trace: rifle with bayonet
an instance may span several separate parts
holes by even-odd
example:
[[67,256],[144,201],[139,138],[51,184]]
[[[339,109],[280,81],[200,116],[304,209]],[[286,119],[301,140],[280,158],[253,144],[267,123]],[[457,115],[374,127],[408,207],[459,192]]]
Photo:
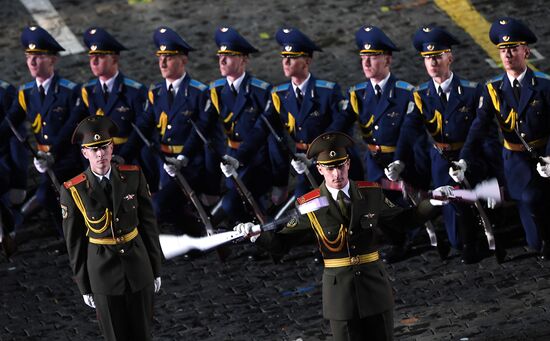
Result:
[[[189,199],[195,207],[204,226],[207,235],[209,236],[214,234],[213,227],[209,216],[203,206],[195,191],[194,191],[180,171],[178,169],[174,178],[175,181],[182,191]],[[132,122],[131,124],[133,128],[138,135],[147,147],[159,157],[163,162],[169,164],[170,162],[165,155],[156,148],[154,146],[147,138],[135,123]]]
[[[258,220],[261,224],[265,224],[267,220],[253,196],[252,194],[245,185],[236,172],[231,175],[231,178],[234,182],[242,198],[245,199],[253,211],[254,214]],[[189,121],[193,127],[195,131],[204,144],[210,151],[220,156],[221,162],[225,164],[227,163],[215,149],[211,143],[201,131],[197,124],[193,120],[189,119]]]
[[[11,121],[7,115],[5,118],[11,130],[17,139],[19,141],[32,153],[33,157],[38,159],[42,159],[43,157],[39,155],[37,150],[33,147],[27,137],[23,137],[18,131]],[[55,174],[49,165],[46,172],[51,181],[56,192],[59,198],[60,184]]]

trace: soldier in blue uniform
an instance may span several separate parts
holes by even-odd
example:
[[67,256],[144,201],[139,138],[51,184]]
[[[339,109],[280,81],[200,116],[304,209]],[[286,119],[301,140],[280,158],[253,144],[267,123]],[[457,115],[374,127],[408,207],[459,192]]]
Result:
[[548,104],[550,100],[550,76],[540,72],[535,72],[526,64],[530,53],[529,44],[535,43],[537,39],[534,33],[523,23],[513,18],[503,17],[493,22],[489,33],[490,39],[498,48],[505,72],[487,82],[483,90],[476,118],[472,124],[465,144],[460,154],[459,170],[453,171],[451,175],[459,177],[472,168],[475,158],[475,152],[486,133],[495,122],[495,116],[503,137],[502,157],[507,191],[510,197],[517,202],[520,217],[526,236],[527,244],[545,259],[550,258],[550,234],[548,212],[550,200],[548,196],[550,182],[546,179],[550,174],[547,159],[539,160],[537,156],[550,156],[550,144],[548,138],[550,134],[550,117],[548,111]]
[[217,125],[212,112],[204,111],[208,96],[207,86],[191,77],[186,68],[189,52],[194,50],[182,37],[169,27],[161,26],[154,31],[153,40],[157,48],[158,65],[164,80],[150,87],[145,114],[138,122],[139,129],[157,142],[161,152],[170,160],[170,164],[162,164],[145,150],[143,159],[152,161],[143,165],[149,168],[151,173],[158,172],[161,165],[165,169],[160,172],[160,188],[154,197],[153,202],[158,219],[182,227],[181,215],[184,204],[187,200],[181,190],[172,178],[180,171],[195,191],[201,194],[202,201],[207,205],[213,204],[217,199],[221,175],[216,162],[210,162],[214,165],[210,169],[217,170],[217,174],[207,170],[205,160],[209,152],[194,130],[191,120],[201,127],[202,133],[212,138]]
[[[290,81],[274,87],[271,95],[273,106],[294,141],[298,160],[292,160],[290,164],[299,175],[296,180],[295,196],[299,197],[311,190],[311,185],[303,174],[306,167],[321,180],[311,161],[304,157],[309,145],[319,135],[328,131],[336,131],[351,133],[354,119],[353,114],[342,110],[345,102],[340,87],[337,83],[316,78],[310,71],[310,67],[313,61],[313,52],[323,50],[297,28],[283,27],[276,32],[276,39],[282,48],[281,52],[283,72]],[[270,153],[274,171],[274,183],[280,186],[288,184],[289,167],[289,157],[283,153],[272,138],[270,138]],[[362,170],[361,163],[356,150],[350,146],[351,169],[350,177],[355,180],[362,180]]]
[[113,138],[115,146],[115,162],[126,163],[132,163],[139,154],[138,142],[131,123],[143,115],[144,107],[146,101],[147,89],[140,83],[125,76],[119,70],[120,52],[127,49],[104,29],[94,26],[85,31],[83,37],[85,45],[89,48],[89,62],[91,70],[96,78],[89,81],[82,86],[79,108],[82,118],[89,115],[104,115],[110,117],[115,123],[119,129],[118,136]]
[[[216,30],[215,36],[221,78],[210,83],[210,97],[212,108],[223,124],[223,129],[226,136],[227,146],[223,157],[225,162],[220,165],[225,177],[230,178],[236,171],[258,204],[261,198],[271,189],[271,165],[269,159],[267,144],[265,140],[252,144],[248,140],[252,135],[259,118],[263,113],[270,97],[271,85],[251,75],[246,69],[249,62],[249,55],[259,51],[234,29],[230,27],[222,27]],[[243,205],[243,200],[233,180],[227,178],[226,186],[228,190],[223,199],[222,204],[223,212],[230,222],[242,221],[249,218]]]
[[[427,129],[433,138],[428,145],[431,163],[431,177],[433,185],[437,187],[446,185],[457,186],[464,180],[454,181],[449,174],[450,160],[457,160],[472,123],[475,118],[482,87],[476,83],[462,79],[451,70],[453,59],[451,46],[459,43],[457,39],[445,30],[436,26],[426,26],[417,30],[413,38],[413,45],[423,58],[426,70],[431,80],[418,86],[414,93],[416,109],[407,115],[401,133],[396,154],[398,160],[413,159],[410,155],[414,151],[409,147],[420,137],[425,137]],[[460,203],[451,203],[443,207],[443,215],[449,241],[452,247],[462,250],[462,262],[471,263],[478,260],[476,249],[476,226],[471,205]],[[473,185],[487,175],[488,163],[478,165],[468,176],[469,183]],[[493,147],[493,152],[486,155],[489,159],[498,153],[498,149],[494,148],[498,142],[497,130],[486,131],[486,142],[488,147]],[[444,155],[439,153],[438,148]]]
[[[31,26],[24,29],[21,36],[21,41],[25,51],[27,65],[30,73],[34,80],[19,87],[17,99],[13,103],[8,113],[8,117],[15,127],[23,128],[22,124],[26,121],[31,124],[31,129],[36,138],[39,157],[34,159],[35,167],[40,173],[45,173],[49,167],[53,170],[59,181],[67,180],[83,169],[77,149],[69,143],[74,126],[74,109],[78,100],[78,94],[80,87],[75,83],[60,77],[55,71],[55,65],[59,58],[58,53],[64,50],[47,31],[38,26]],[[46,208],[53,216],[59,235],[62,236],[61,220],[56,193],[48,176],[43,174],[40,179],[40,183],[34,196],[25,203],[21,210],[24,217],[39,207]],[[0,127],[0,135],[2,139],[12,135],[8,124],[5,120]],[[26,174],[26,169],[21,168],[27,164],[22,160],[20,164],[21,174]],[[26,158],[27,153],[21,153],[17,158]]]
[[[413,86],[406,82],[400,80],[391,73],[392,53],[399,50],[387,35],[378,27],[368,25],[360,28],[355,35],[364,74],[368,81],[352,86],[348,91],[349,104],[346,109],[353,114],[359,125],[363,140],[367,146],[367,151],[365,155],[365,176],[368,181],[380,182],[384,177],[385,172],[393,171],[394,168],[402,168],[403,163],[395,160],[395,152],[403,121],[407,113],[413,110],[412,94]],[[405,236],[392,236],[390,242],[392,248],[384,255],[384,259],[389,262],[396,261],[404,257],[406,252],[405,243]],[[405,207],[410,205],[401,198],[401,193],[386,190],[385,195],[395,204]],[[404,179],[417,185],[419,178],[414,168],[410,166],[411,170],[402,175]]]

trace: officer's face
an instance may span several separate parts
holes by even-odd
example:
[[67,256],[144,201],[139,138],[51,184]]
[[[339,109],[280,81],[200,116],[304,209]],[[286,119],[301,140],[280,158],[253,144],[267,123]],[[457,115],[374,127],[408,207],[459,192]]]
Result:
[[320,174],[323,175],[326,185],[332,188],[336,189],[340,189],[344,188],[347,184],[349,180],[348,175],[350,164],[349,158],[346,162],[339,166],[335,167],[330,167],[324,166],[320,164],[317,164],[317,168]]
[[90,67],[94,76],[103,78],[108,79],[115,75],[118,70],[118,55],[102,54],[93,54],[89,56]]
[[158,61],[160,70],[162,77],[168,80],[176,80],[180,78],[184,74],[185,70],[185,66],[187,62],[187,56],[183,55],[158,55]]
[[501,60],[503,64],[504,69],[507,71],[522,72],[526,68],[527,60],[530,54],[530,50],[527,46],[523,45],[518,45],[518,46],[503,48],[499,49]]
[[293,57],[295,58],[287,57],[283,57],[282,62],[283,70],[285,77],[290,78],[294,77],[303,78],[307,77],[309,70],[309,66],[311,62],[311,57]]
[[440,55],[434,56],[428,56],[424,57],[424,62],[427,73],[433,78],[448,78],[450,74],[450,67],[453,60],[453,57],[451,53],[447,52]]
[[378,54],[374,55],[362,55],[361,59],[363,71],[366,77],[366,78],[380,80],[384,79],[388,75],[391,62],[391,56],[386,54]]
[[240,77],[244,73],[248,58],[247,56],[239,55],[231,55],[222,54],[218,55],[219,61],[219,67],[221,76],[225,77],[236,78]]
[[110,168],[113,150],[113,143],[108,143],[110,144],[99,147],[82,147],[81,150],[84,157],[89,161],[91,170],[98,174],[102,175],[107,173]]
[[38,78],[47,79],[53,74],[54,70],[54,66],[57,61],[57,56],[45,54],[30,54],[25,54],[26,58],[26,63],[28,67],[30,73],[33,78]]

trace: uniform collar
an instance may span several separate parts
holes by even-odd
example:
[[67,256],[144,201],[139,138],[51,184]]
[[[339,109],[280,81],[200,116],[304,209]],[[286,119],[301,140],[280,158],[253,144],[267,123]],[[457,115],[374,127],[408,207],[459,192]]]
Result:
[[303,95],[305,95],[307,89],[308,83],[311,77],[311,73],[308,73],[308,77],[299,85],[297,85],[292,82],[291,83],[293,87],[295,93],[297,93],[296,89],[299,88]]
[[334,200],[337,201],[337,197],[338,193],[340,190],[344,192],[348,197],[348,198],[350,197],[349,193],[350,187],[350,182],[348,179],[348,183],[341,189],[336,189],[329,187],[325,182],[325,185],[327,189],[331,195]]
[[45,94],[47,94],[50,86],[52,82],[53,78],[55,74],[53,72],[52,75],[47,79],[44,82],[40,83],[37,78],[36,81],[37,89],[41,85],[43,86]]
[[110,167],[110,168],[106,174],[102,175],[95,173],[90,167],[90,171],[98,178],[98,181],[101,181],[103,177],[106,177],[109,181],[110,179],[111,174],[112,170],[112,167]]
[[510,82],[510,84],[513,88],[513,84],[514,80],[517,79],[520,84],[520,88],[521,87],[523,79],[524,79],[527,71],[527,68],[525,68],[525,69],[517,78],[515,78],[507,74],[507,76]]
[[174,90],[174,93],[177,94],[181,84],[183,80],[186,76],[186,71],[182,76],[182,77],[178,79],[171,83],[167,80],[165,80],[166,85],[166,89],[168,90],[170,85],[171,84]]
[[385,87],[388,82],[389,79],[391,75],[391,71],[383,80],[378,83],[375,83],[372,79],[370,80],[372,88],[374,89],[376,84],[378,84],[380,88],[382,93],[385,91]]
[[240,77],[236,79],[232,82],[227,78],[226,79],[229,86],[233,85],[237,93],[239,92],[239,89],[241,84],[245,77],[246,73],[247,72],[243,72],[243,73]]
[[117,71],[115,75],[111,78],[106,81],[101,81],[100,79],[101,87],[103,90],[103,85],[106,84],[108,89],[109,93],[113,93],[112,92],[114,86],[115,80],[119,74],[119,71]]
[[432,80],[437,91],[441,86],[443,92],[447,94],[451,91],[451,85],[454,75],[451,71],[450,77],[448,79],[441,83],[437,83],[433,78]]

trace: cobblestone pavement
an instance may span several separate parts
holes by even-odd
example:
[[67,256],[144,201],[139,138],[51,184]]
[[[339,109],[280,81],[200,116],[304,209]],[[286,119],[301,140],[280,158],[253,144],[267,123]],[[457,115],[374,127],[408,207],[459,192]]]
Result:
[[[317,40],[326,52],[316,55],[313,71],[320,77],[338,81],[344,88],[363,80],[353,36],[359,26],[368,22],[382,27],[402,49],[394,58],[394,74],[416,85],[426,79],[421,60],[414,51],[410,39],[414,30],[422,24],[434,22],[445,26],[464,43],[456,49],[455,71],[463,77],[479,82],[499,72],[485,63],[486,53],[434,3],[426,0],[396,1],[363,1],[359,0],[319,1],[308,0],[259,2],[250,0],[198,1],[157,0],[136,5],[110,0],[83,2],[72,0],[51,0],[69,28],[80,38],[86,27],[96,24],[107,28],[132,50],[123,54],[122,69],[128,75],[146,84],[159,78],[151,36],[155,27],[166,24],[178,30],[197,51],[191,54],[189,70],[194,77],[205,82],[218,77],[213,32],[218,25],[233,25],[263,51],[252,58],[251,67],[254,75],[274,83],[283,81],[276,44],[273,39],[276,28],[283,24],[295,25]],[[240,253],[254,249],[247,243],[232,246],[233,254],[224,264],[212,253],[190,259],[179,258],[165,263],[163,271],[163,286],[156,302],[154,340],[330,340],[330,328],[321,315],[321,266],[313,261],[314,246],[308,245],[295,249],[279,265],[266,260],[253,263]],[[394,285],[396,301],[395,334],[398,340],[550,340],[550,273],[547,263],[541,263],[525,247],[518,226],[509,229],[509,260],[499,266],[491,256],[474,265],[462,265],[456,256],[443,263],[422,239],[416,243],[413,257],[388,267]],[[100,338],[94,311],[85,306],[72,279],[66,255],[54,253],[62,244],[49,234],[47,223],[39,215],[18,237],[21,243],[19,251],[10,262],[0,256],[0,340],[96,340]],[[0,52],[1,78],[16,85],[29,80],[18,39],[23,26],[34,22],[19,1],[1,0],[0,23]],[[527,2],[476,0],[471,3],[489,22],[501,15],[516,16],[528,22],[541,40],[534,46],[543,57],[550,54],[548,12],[545,0]],[[62,57],[58,67],[66,78],[81,82],[91,77],[85,54]],[[541,71],[550,71],[546,58],[532,62]]]

